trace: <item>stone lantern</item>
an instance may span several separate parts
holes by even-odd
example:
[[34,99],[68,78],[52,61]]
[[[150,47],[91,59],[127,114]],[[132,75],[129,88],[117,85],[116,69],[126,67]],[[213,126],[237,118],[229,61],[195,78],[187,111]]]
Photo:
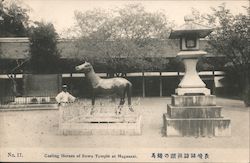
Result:
[[204,38],[212,32],[212,28],[202,25],[195,23],[192,16],[186,16],[184,20],[185,20],[185,24],[173,30],[170,35],[170,39],[180,39],[180,52],[176,55],[183,60],[185,67],[185,74],[178,87],[175,91],[176,94],[172,95],[171,104],[167,104],[167,113],[163,114],[163,131],[166,136],[196,136],[194,137],[203,136],[231,136],[231,122],[229,118],[224,118],[221,114],[222,107],[216,105],[216,97],[210,94],[210,90],[206,86],[199,76],[196,70],[196,66],[198,61],[198,58],[208,53],[199,49],[199,38]]
[[196,70],[196,66],[197,64],[198,58],[208,53],[204,52],[206,51],[199,50],[199,38],[203,38],[210,34],[212,32],[212,28],[202,25],[195,23],[193,17],[191,16],[187,16],[183,19],[185,20],[185,24],[173,30],[172,31],[169,38],[172,39],[180,39],[180,49],[181,51],[176,55],[181,58],[182,58],[183,61],[185,66],[185,74],[177,89],[176,90],[176,95],[197,94],[210,95],[210,90],[206,88],[206,86],[199,76]]

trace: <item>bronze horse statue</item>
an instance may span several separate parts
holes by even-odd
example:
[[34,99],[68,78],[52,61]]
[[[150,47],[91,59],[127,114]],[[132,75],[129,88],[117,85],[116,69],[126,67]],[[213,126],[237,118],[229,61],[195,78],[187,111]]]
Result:
[[[94,70],[91,64],[87,62],[84,62],[84,63],[75,67],[76,70],[79,71],[83,71],[83,72],[88,80],[89,79],[93,89],[92,94],[92,105],[94,108],[95,102],[95,98],[97,94],[112,95],[118,95],[120,98],[120,103],[118,109],[119,110],[115,113],[120,114],[121,112],[121,110],[125,102],[125,97],[127,94],[129,110],[132,112],[134,112],[134,111],[131,105],[131,97],[132,85],[129,81],[124,78],[116,77],[117,78],[103,79],[101,78],[97,75],[96,75]],[[92,107],[91,114],[93,113],[93,109]]]

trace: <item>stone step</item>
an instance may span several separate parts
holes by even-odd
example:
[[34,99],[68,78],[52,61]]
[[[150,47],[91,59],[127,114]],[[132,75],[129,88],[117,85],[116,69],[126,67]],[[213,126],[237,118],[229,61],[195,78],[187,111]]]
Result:
[[231,123],[230,119],[218,118],[195,118],[185,119],[187,118],[179,119],[169,118],[167,114],[164,114],[163,117],[164,124],[163,128],[163,132],[165,136],[189,136],[200,137],[200,136],[204,137],[209,136],[207,137],[218,136],[231,136],[231,127],[230,123]]
[[142,131],[141,132],[142,124],[142,117],[141,115],[137,117],[136,122],[132,123],[123,122],[105,123],[101,123],[81,122],[77,121],[65,122],[59,122],[59,130],[61,134],[66,135],[80,135],[78,134],[87,135],[140,135]]
[[83,116],[75,117],[69,120],[70,122],[87,123],[124,123],[122,122],[127,123],[136,123],[136,122],[138,118],[138,116],[134,115],[136,116],[126,116],[128,115],[122,116],[96,116],[86,115],[88,116]]
[[221,117],[221,113],[222,107],[220,106],[179,106],[167,105],[167,114],[168,114],[170,118],[223,118]]
[[172,99],[171,104],[175,106],[215,106],[216,104],[216,96],[212,95],[200,95],[186,96],[172,95],[171,99],[171,101]]

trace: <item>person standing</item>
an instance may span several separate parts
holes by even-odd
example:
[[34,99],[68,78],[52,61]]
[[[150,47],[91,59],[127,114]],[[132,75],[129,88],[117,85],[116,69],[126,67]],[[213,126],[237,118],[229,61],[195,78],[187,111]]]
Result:
[[62,91],[55,97],[56,100],[59,105],[59,106],[63,104],[72,103],[74,102],[76,98],[69,93],[67,87],[67,85],[63,85],[62,87]]

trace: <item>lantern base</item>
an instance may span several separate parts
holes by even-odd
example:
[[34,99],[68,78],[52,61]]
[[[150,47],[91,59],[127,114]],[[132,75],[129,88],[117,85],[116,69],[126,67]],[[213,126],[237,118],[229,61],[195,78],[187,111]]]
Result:
[[177,88],[175,91],[176,94],[179,95],[196,95],[194,94],[199,95],[210,95],[211,93],[210,89],[206,88]]

